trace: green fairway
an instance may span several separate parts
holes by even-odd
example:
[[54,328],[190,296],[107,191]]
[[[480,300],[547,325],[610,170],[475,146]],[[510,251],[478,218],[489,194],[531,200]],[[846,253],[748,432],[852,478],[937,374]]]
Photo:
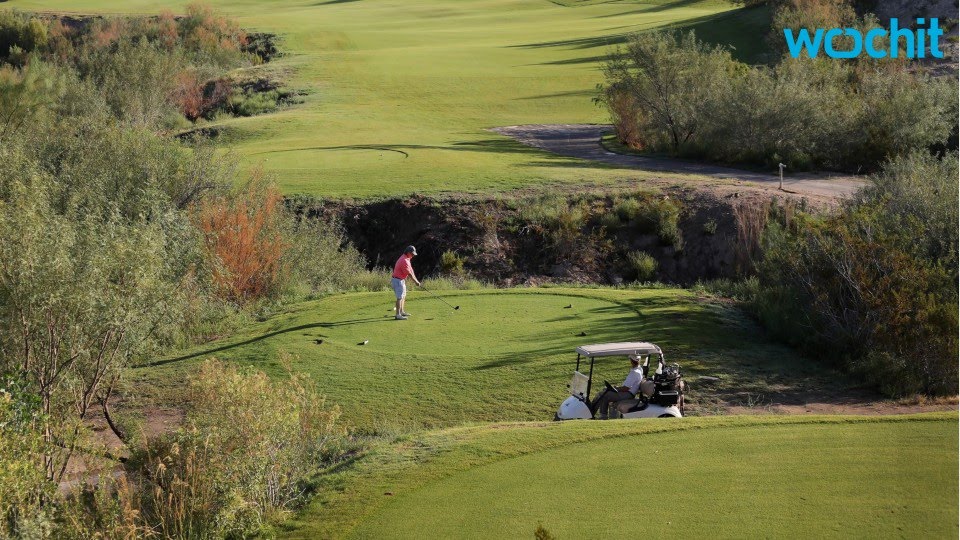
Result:
[[[573,370],[577,345],[615,341],[648,340],[662,346],[669,360],[681,363],[691,383],[690,400],[704,413],[709,413],[707,398],[695,382],[698,374],[726,377],[711,387],[713,393],[730,383],[758,394],[787,389],[793,383],[831,377],[829,370],[811,370],[792,350],[767,340],[737,309],[699,301],[692,293],[677,289],[616,290],[610,289],[545,288],[440,292],[445,300],[462,308],[457,312],[421,291],[412,291],[406,308],[414,315],[409,321],[394,321],[392,292],[337,295],[294,307],[231,338],[136,371],[145,388],[180,387],[183,373],[209,357],[252,365],[274,375],[282,375],[281,357],[290,356],[293,369],[310,373],[322,392],[345,409],[348,420],[365,430],[407,430],[467,422],[550,419],[565,396],[566,385]],[[604,358],[597,362],[597,380],[622,380],[629,366],[625,358]]]
[[539,522],[560,539],[639,534],[656,538],[833,537],[875,538],[882,537],[953,538],[957,532],[957,414],[945,413],[897,417],[738,417],[652,421],[583,422],[500,425],[428,433],[380,447],[323,481],[330,490],[286,530],[290,537],[417,538],[530,538]]
[[[718,0],[689,1],[603,2],[568,8],[546,0],[424,0],[296,1],[213,0],[209,3],[238,19],[245,27],[283,34],[287,56],[270,65],[271,70],[291,70],[290,86],[309,91],[305,104],[272,115],[225,121],[226,133],[220,138],[248,165],[260,164],[275,176],[286,193],[308,193],[330,197],[373,197],[424,192],[501,190],[539,183],[613,182],[639,174],[550,155],[486,131],[490,127],[530,123],[605,122],[605,113],[590,101],[601,78],[597,63],[628,33],[672,25],[691,25],[715,41],[734,44],[745,53],[759,45],[766,19],[765,10],[732,11],[734,5]],[[152,0],[14,0],[2,5],[11,8],[79,12],[156,12],[186,3]]]

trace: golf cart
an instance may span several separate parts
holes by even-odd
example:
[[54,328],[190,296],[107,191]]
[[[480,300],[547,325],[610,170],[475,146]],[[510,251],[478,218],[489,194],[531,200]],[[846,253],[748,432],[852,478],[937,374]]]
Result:
[[[591,399],[592,379],[595,359],[600,357],[621,356],[633,356],[641,361],[644,379],[635,398],[621,401],[614,407],[624,419],[683,417],[683,394],[684,386],[678,364],[666,365],[662,351],[657,345],[643,342],[627,342],[590,345],[576,347],[577,359],[576,367],[569,385],[570,395],[561,405],[554,420],[591,419],[600,411],[593,410]],[[651,380],[648,374],[650,357],[655,357],[658,367]],[[581,372],[581,364],[589,359],[589,371],[586,375]],[[603,381],[607,391],[616,391],[616,387],[607,381]]]

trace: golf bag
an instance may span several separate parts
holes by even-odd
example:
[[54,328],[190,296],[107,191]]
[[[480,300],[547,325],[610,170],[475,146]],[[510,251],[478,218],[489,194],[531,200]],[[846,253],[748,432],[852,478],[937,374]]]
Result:
[[684,385],[681,374],[680,366],[677,364],[671,364],[664,367],[662,373],[654,375],[655,392],[651,399],[652,402],[662,406],[678,405],[682,407],[683,400],[682,398]]

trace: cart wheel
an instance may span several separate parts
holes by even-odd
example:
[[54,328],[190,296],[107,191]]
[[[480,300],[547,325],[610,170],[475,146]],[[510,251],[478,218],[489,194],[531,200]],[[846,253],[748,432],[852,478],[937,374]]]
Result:
[[662,414],[657,417],[659,418],[674,418],[674,416],[669,414]]

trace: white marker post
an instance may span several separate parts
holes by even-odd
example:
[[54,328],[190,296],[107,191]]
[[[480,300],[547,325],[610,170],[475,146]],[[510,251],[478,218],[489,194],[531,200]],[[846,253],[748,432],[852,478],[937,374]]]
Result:
[[779,188],[782,192],[783,188],[783,172],[786,167],[786,165],[782,163],[779,163],[779,171],[780,183]]

